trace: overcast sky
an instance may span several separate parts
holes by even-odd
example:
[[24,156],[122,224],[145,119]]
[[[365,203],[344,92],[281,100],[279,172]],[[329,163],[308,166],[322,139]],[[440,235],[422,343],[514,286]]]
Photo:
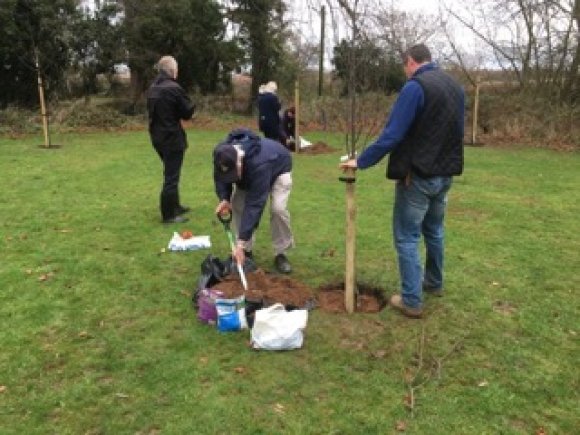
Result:
[[[296,31],[297,28],[306,40],[318,40],[320,33],[320,12],[319,3],[327,3],[323,0],[293,0],[287,2],[289,9],[289,16],[291,20],[291,24]],[[417,13],[437,15],[440,0],[370,0],[368,4],[364,0],[360,1],[361,9],[366,5],[380,1],[380,5],[386,8],[391,4],[397,10]],[[328,5],[326,8],[326,36],[331,40],[334,36]],[[444,0],[446,4],[453,4],[461,0]],[[339,4],[336,0],[332,3]]]
[[[294,0],[287,2],[290,10],[288,16],[292,30],[301,35],[303,41],[318,44],[320,37],[320,4],[328,4],[327,0]],[[419,14],[437,16],[441,1],[457,10],[467,8],[469,4],[479,0],[360,0],[359,4],[361,9],[366,6],[379,3],[381,7],[386,9],[391,6],[398,11],[405,11],[415,14]],[[332,48],[340,39],[349,37],[348,25],[339,26],[333,25],[328,6],[326,6],[325,47],[325,62],[328,67],[332,52]],[[472,52],[475,41],[474,35],[461,26],[456,25],[452,31],[457,45],[467,52]],[[432,53],[437,59],[437,49]],[[333,0],[333,4],[337,5],[339,1]]]

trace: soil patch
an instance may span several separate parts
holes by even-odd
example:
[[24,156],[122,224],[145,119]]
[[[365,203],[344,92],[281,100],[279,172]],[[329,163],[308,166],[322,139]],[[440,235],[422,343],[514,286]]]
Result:
[[[366,313],[376,313],[381,311],[386,305],[386,300],[384,294],[380,289],[369,286],[365,284],[357,284],[358,292],[356,296],[355,311]],[[344,283],[339,283],[320,287],[318,294],[318,304],[320,309],[327,312],[336,313],[346,313],[344,289]]]
[[322,141],[318,141],[310,146],[305,148],[300,149],[299,154],[316,155],[323,154],[327,154],[336,152],[336,150],[324,142]]
[[[248,290],[245,297],[249,303],[256,303],[265,307],[269,306],[275,303],[281,303],[290,309],[297,308],[307,308],[315,306],[326,312],[337,313],[342,313],[346,312],[344,301],[344,284],[340,283],[320,287],[317,291],[306,285],[286,276],[267,273],[260,268],[254,272],[247,272]],[[366,313],[377,313],[385,307],[386,301],[382,290],[359,283],[355,311]],[[243,287],[237,274],[230,274],[220,282],[213,286],[213,289],[221,291],[226,298],[235,298],[244,294]]]

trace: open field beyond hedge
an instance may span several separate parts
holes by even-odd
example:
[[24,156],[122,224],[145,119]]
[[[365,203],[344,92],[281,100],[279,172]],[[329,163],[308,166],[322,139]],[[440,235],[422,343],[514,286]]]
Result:
[[[182,201],[193,208],[191,222],[175,227],[160,225],[157,206],[162,169],[145,132],[58,135],[52,139],[63,147],[53,150],[40,149],[41,138],[0,139],[0,248],[0,434],[240,433],[244,434],[305,433],[381,434],[402,431],[424,434],[579,433],[580,302],[580,155],[533,149],[467,148],[465,176],[457,178],[450,195],[447,223],[446,297],[426,300],[426,319],[409,320],[387,309],[378,314],[335,315],[313,310],[310,316],[303,350],[278,353],[250,351],[247,332],[222,334],[197,322],[190,301],[202,259],[210,252],[222,257],[228,252],[224,231],[212,214],[216,203],[211,176],[211,148],[226,132],[201,132],[191,128],[182,181]],[[310,133],[308,140],[323,140],[337,149],[334,154],[294,156],[294,187],[290,204],[297,246],[290,254],[295,271],[293,277],[315,287],[344,279],[344,189],[337,166],[342,150],[342,135]],[[391,235],[392,183],[385,180],[383,165],[360,173],[357,185],[357,279],[391,292],[398,290],[398,276]],[[212,236],[212,250],[184,253],[161,253],[176,228]],[[267,218],[263,221],[255,254],[260,266],[273,270]]]

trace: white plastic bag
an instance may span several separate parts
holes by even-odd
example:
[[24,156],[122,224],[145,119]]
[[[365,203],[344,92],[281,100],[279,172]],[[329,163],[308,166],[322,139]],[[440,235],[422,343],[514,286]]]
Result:
[[251,331],[251,339],[252,347],[256,349],[273,350],[288,350],[301,348],[303,344],[303,332],[306,327],[308,318],[308,311],[303,309],[290,311],[286,311],[283,305],[278,303],[266,308],[260,309],[255,312],[255,318],[253,327]]
[[181,237],[181,236],[178,232],[174,232],[173,236],[169,242],[167,250],[172,251],[184,251],[197,250],[211,247],[210,236],[201,235],[185,239]]

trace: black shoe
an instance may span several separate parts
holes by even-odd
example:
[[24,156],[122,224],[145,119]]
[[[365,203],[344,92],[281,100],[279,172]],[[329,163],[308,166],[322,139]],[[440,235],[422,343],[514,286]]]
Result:
[[253,253],[252,251],[248,251],[244,250],[244,254],[246,258],[253,260]]
[[186,206],[180,205],[178,205],[175,210],[176,215],[181,215],[187,213],[191,211],[191,208]]
[[165,219],[162,221],[165,225],[166,224],[183,223],[188,221],[189,219],[185,217],[181,216],[173,216],[175,217]]
[[274,261],[276,269],[281,273],[287,274],[291,272],[292,270],[291,266],[287,258],[284,254],[279,254],[275,257]]

